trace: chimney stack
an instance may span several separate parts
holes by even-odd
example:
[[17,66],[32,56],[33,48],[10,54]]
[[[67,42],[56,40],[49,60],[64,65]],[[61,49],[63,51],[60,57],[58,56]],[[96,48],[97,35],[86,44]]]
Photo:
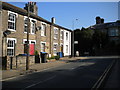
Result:
[[104,19],[102,17],[101,19],[101,23],[104,23]]
[[101,23],[101,19],[98,15],[96,18],[96,24],[100,24]]
[[53,17],[52,16],[51,21],[54,25],[55,23],[55,18]]
[[36,15],[38,15],[38,8],[36,4],[36,2],[29,2],[25,5],[24,9],[27,10],[28,10],[28,5],[29,3],[30,11],[30,12]]
[[104,19],[99,17],[98,15],[96,18],[96,24],[99,24],[104,23]]

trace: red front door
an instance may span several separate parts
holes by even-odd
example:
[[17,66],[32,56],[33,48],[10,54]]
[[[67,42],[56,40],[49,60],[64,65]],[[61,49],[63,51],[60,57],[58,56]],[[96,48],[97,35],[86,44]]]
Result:
[[30,44],[29,49],[29,53],[30,55],[34,55],[35,49],[35,44]]

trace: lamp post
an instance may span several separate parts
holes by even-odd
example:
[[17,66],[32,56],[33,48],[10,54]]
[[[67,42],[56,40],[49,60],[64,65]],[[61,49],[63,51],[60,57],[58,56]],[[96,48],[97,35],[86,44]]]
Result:
[[[74,54],[74,21],[73,19],[72,26],[73,31],[72,38],[72,57],[76,56]],[[76,22],[78,19],[75,19]]]
[[30,26],[29,15],[30,17],[29,13],[30,7],[29,3],[30,5],[29,1],[28,3],[27,16],[28,17],[27,22],[27,50],[26,63],[26,70],[29,70],[29,36]]

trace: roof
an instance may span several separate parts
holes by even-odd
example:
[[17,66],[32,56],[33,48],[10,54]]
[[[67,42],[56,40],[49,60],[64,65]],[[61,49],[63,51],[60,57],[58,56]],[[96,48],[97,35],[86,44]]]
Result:
[[[26,10],[15,6],[5,2],[2,2],[2,9],[9,10],[17,13],[22,15],[27,16],[27,11]],[[56,24],[51,23],[51,22],[46,20],[41,17],[34,14],[30,13],[30,17],[41,21],[47,23],[56,27],[64,29],[69,31],[71,32],[73,31],[69,29]]]
[[116,27],[120,27],[120,21],[119,20],[115,22],[101,23],[103,24],[96,24],[89,27],[90,28],[95,28],[99,29],[106,28]]

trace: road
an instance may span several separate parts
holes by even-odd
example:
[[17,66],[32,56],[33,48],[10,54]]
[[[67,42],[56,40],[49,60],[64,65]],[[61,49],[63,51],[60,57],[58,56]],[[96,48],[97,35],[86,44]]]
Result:
[[3,88],[2,86],[3,90],[15,89],[20,90],[22,90],[40,88],[92,88],[92,87],[96,82],[99,78],[106,68],[114,59],[101,58],[99,59],[92,59],[84,60],[70,61],[64,65],[54,68],[53,68],[39,72],[35,72],[37,73],[30,74],[20,77],[9,80],[4,81],[2,82]]

